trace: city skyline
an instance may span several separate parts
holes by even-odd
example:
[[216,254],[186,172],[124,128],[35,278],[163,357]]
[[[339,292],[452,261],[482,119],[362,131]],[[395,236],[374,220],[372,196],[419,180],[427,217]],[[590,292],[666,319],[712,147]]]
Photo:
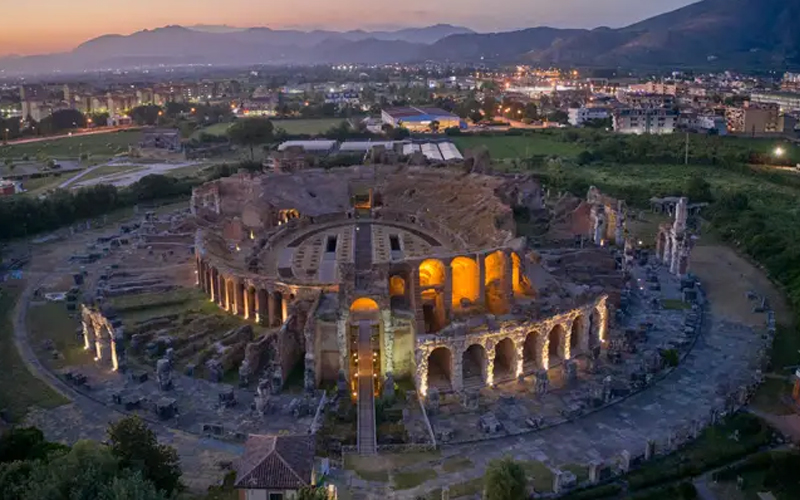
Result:
[[322,29],[339,30],[362,29],[371,30],[426,26],[441,23],[465,26],[480,32],[505,31],[537,26],[588,28],[600,26],[620,27],[692,3],[696,0],[664,0],[659,2],[634,0],[606,0],[600,5],[590,0],[565,0],[556,4],[542,0],[505,0],[491,5],[481,0],[443,0],[433,5],[421,0],[409,0],[390,13],[381,5],[365,0],[345,0],[332,4],[319,0],[298,0],[287,10],[276,12],[275,7],[255,0],[229,0],[224,11],[209,0],[173,0],[166,7],[161,0],[119,0],[111,7],[97,0],[75,0],[67,4],[58,0],[42,0],[34,4],[18,2],[4,7],[4,15],[0,22],[0,55],[29,55],[68,51],[86,40],[108,34],[123,34],[170,25],[225,25],[241,27],[267,26],[276,29]]

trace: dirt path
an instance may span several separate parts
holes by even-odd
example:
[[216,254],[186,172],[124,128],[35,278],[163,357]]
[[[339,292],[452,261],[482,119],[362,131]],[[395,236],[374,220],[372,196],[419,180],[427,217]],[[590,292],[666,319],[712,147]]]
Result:
[[789,325],[793,319],[791,311],[782,292],[766,275],[763,271],[728,247],[714,244],[700,244],[691,251],[690,272],[698,276],[708,294],[711,303],[712,313],[753,327],[762,327],[766,324],[764,313],[754,313],[753,309],[758,303],[747,298],[747,291],[753,291],[767,297],[770,305],[775,311],[777,322]]

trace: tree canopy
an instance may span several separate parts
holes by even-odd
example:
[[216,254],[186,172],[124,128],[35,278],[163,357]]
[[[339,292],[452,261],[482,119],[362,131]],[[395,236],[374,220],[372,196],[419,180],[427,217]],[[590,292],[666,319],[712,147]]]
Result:
[[250,152],[250,159],[255,161],[254,147],[274,141],[274,127],[272,121],[266,118],[247,118],[238,120],[229,128],[228,133],[232,143],[240,146],[249,148]]
[[516,462],[507,458],[490,462],[485,475],[485,494],[484,498],[488,500],[523,500],[527,498],[527,481],[524,469]]

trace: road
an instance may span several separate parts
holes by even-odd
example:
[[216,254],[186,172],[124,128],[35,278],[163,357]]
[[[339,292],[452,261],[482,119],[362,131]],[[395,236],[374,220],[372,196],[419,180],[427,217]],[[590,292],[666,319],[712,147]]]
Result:
[[66,134],[20,139],[13,140],[5,142],[4,144],[9,146],[40,142],[75,137],[104,134],[126,130],[133,130],[138,129],[138,127],[128,126],[120,126],[118,127],[107,127],[96,129],[78,129],[78,131]]

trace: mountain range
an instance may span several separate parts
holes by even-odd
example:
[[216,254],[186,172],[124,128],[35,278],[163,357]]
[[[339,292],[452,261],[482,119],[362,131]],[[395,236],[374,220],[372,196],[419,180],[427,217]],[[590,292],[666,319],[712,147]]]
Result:
[[324,31],[275,30],[267,28],[233,28],[225,26],[170,26],[123,35],[106,35],[88,41],[66,53],[0,59],[0,70],[24,73],[169,65],[202,64],[241,66],[260,64],[326,64],[349,63],[375,64],[431,61],[476,63],[485,62],[611,67],[702,66],[709,63],[777,68],[800,65],[800,32],[795,28],[800,15],[800,0],[704,0],[617,30],[603,27],[590,30],[541,27],[498,33],[477,33],[467,28],[443,24],[421,28],[411,28],[393,31]]

